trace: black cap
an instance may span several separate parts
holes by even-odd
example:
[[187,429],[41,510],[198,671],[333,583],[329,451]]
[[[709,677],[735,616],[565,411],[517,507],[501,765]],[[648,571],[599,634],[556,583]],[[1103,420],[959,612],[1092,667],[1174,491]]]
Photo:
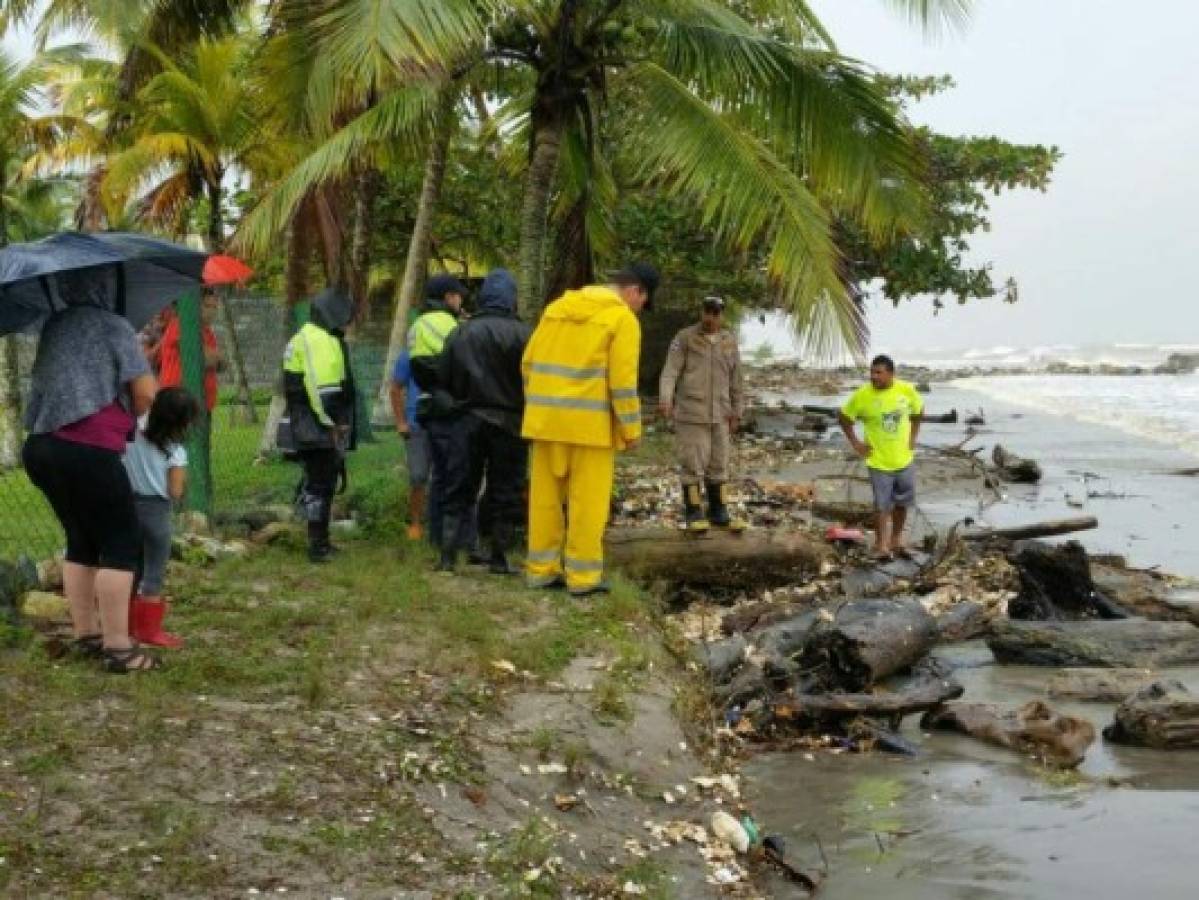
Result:
[[723,311],[726,305],[726,301],[722,297],[713,295],[703,297],[702,306],[705,308],[711,308]]
[[436,300],[444,300],[449,293],[456,293],[465,297],[468,289],[456,278],[448,274],[439,274],[433,276],[427,281],[425,289],[425,298]]
[[660,283],[660,276],[658,271],[652,264],[641,262],[634,262],[617,272],[613,279],[616,284],[638,284],[647,292],[647,300],[644,308],[648,310],[652,308],[654,294]]

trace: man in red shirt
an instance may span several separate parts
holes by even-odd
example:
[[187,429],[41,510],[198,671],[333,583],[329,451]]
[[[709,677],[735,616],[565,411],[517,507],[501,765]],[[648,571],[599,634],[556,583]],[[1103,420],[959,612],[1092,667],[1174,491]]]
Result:
[[[213,292],[205,292],[202,301],[202,339],[205,363],[204,384],[205,406],[210,414],[215,407],[217,398],[217,374],[223,362],[212,325],[219,309],[219,300]],[[179,342],[180,338],[180,326],[177,314],[170,310],[168,320],[159,345],[159,382],[162,387],[181,386],[183,381]]]

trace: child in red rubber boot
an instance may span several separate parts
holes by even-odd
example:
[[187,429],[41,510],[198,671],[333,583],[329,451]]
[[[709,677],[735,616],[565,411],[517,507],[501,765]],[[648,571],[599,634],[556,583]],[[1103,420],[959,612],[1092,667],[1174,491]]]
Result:
[[183,388],[170,387],[159,390],[148,414],[140,421],[133,441],[128,444],[124,461],[134,493],[143,546],[140,580],[131,601],[129,621],[131,636],[141,643],[174,649],[183,645],[181,639],[162,630],[162,622],[168,607],[162,596],[165,568],[170,555],[172,502],[182,498],[186,484],[187,453],[183,443],[192,424],[198,416],[199,408],[194,398]]

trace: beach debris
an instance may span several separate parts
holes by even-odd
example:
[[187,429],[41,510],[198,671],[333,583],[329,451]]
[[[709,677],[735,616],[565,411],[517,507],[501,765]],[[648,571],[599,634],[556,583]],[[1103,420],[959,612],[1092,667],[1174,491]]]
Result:
[[837,609],[832,622],[819,623],[804,643],[797,662],[812,684],[827,690],[857,691],[871,686],[887,676],[906,670],[926,655],[939,637],[935,621],[919,601],[912,599],[851,600]]
[[1161,749],[1199,749],[1199,700],[1179,680],[1158,680],[1126,698],[1116,710],[1113,723],[1103,730],[1104,737],[1112,742]]
[[936,619],[940,642],[962,642],[985,635],[991,629],[991,614],[984,605],[971,601],[964,601],[949,606],[945,613]]
[[558,810],[565,812],[569,811],[582,802],[582,798],[576,794],[554,794],[553,799],[553,803]]
[[[1002,445],[996,444],[992,452],[992,461],[1000,478],[1010,483],[1035,484],[1041,480],[1043,473],[1040,465],[1034,460],[1024,458],[1007,451]],[[966,423],[971,424],[969,418]]]
[[1049,520],[1017,526],[1001,527],[976,527],[965,529],[958,534],[960,538],[967,541],[981,541],[995,539],[1020,540],[1040,538],[1067,534],[1098,528],[1098,519],[1092,516]]
[[1024,621],[998,620],[987,643],[998,663],[1059,667],[1146,668],[1155,669],[1199,663],[1199,628],[1185,622],[1158,622],[1135,619],[1119,620],[1057,621]]
[[727,812],[720,810],[712,814],[710,821],[711,832],[718,839],[734,849],[738,854],[745,854],[749,849],[751,842],[750,837],[742,823]]
[[968,426],[973,426],[977,427],[986,425],[985,411],[981,408],[973,412],[968,413],[964,420],[964,424]]
[[561,775],[568,774],[569,770],[567,766],[561,763],[552,762],[537,765],[537,772],[541,775]]
[[1113,669],[1092,668],[1088,669],[1068,669],[1053,676],[1048,683],[1046,690],[1050,697],[1099,702],[1119,702],[1153,683],[1157,676],[1149,669]]
[[504,659],[500,659],[491,661],[491,667],[498,672],[515,676],[518,672],[517,667],[511,661]]
[[824,544],[805,533],[780,530],[736,533],[714,529],[701,536],[660,528],[613,527],[605,538],[606,558],[632,578],[682,585],[746,589],[750,587],[793,583],[807,573],[818,573],[830,552]]
[[1020,593],[1008,604],[1008,615],[1014,619],[1060,620],[1065,619],[1123,619],[1129,616],[1128,611],[1099,591],[1092,580],[1087,552],[1076,540],[1060,545],[1053,545],[1036,541],[1018,543],[1010,557],[1018,572],[1020,583]]
[[1003,710],[990,704],[952,703],[928,713],[920,720],[924,729],[957,731],[990,743],[1030,755],[1046,765],[1064,768],[1073,768],[1079,765],[1096,736],[1094,726],[1086,720],[1057,713],[1042,701],[1032,701],[1014,710]]

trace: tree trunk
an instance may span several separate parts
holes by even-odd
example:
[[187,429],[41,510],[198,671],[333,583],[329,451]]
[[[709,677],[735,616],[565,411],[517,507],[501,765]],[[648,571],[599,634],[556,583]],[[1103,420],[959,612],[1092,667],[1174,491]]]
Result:
[[1010,559],[1018,570],[1020,581],[1020,593],[1008,604],[1008,613],[1011,619],[1032,620],[1128,619],[1129,613],[1098,590],[1091,577],[1089,561],[1085,549],[1075,540],[1059,546],[1038,542],[1024,543]]
[[959,536],[963,540],[970,541],[1000,538],[1011,540],[1020,540],[1062,535],[1092,529],[1098,527],[1098,519],[1088,516],[1046,521],[1027,525],[998,528],[983,527],[963,530]]
[[798,660],[799,667],[816,687],[807,689],[858,691],[871,687],[880,680],[908,669],[926,655],[939,637],[935,621],[918,601],[896,598],[884,600],[857,600],[848,602],[838,609],[833,621],[819,627],[808,637]]
[[[278,357],[282,362],[285,347],[293,332],[296,308],[308,294],[312,248],[308,226],[302,214],[307,204],[305,204],[293,219],[288,230],[288,246],[285,276],[285,301],[282,311],[282,340]],[[278,426],[286,408],[283,378],[281,370],[276,381],[265,425],[259,442],[258,459],[265,459],[275,452]]]
[[786,531],[752,531],[736,534],[714,529],[703,536],[690,535],[676,529],[615,527],[609,530],[606,540],[606,557],[612,565],[634,578],[647,581],[663,581],[678,585],[733,588],[765,587],[796,583],[807,573],[816,573],[830,552],[826,546],[797,533]]
[[[0,470],[14,468],[19,465],[22,439],[22,416],[20,386],[19,339],[15,334],[0,339],[0,421]],[[7,226],[8,222],[7,210],[5,206],[3,185],[0,185],[0,248],[7,246],[8,242]],[[0,174],[4,173],[7,163],[0,159]]]
[[[924,712],[956,699],[964,693],[964,688],[953,680],[924,676],[893,690],[878,690],[872,693],[846,693],[800,694],[782,700],[781,704],[787,708],[790,716],[824,720],[860,716],[896,719],[917,712]],[[773,713],[776,719],[788,717],[782,713],[782,706],[776,706]]]
[[388,395],[392,370],[406,342],[409,310],[418,303],[426,276],[432,237],[433,220],[440,198],[450,146],[457,122],[455,115],[457,92],[447,87],[440,98],[432,143],[429,149],[421,191],[389,338],[388,349],[372,420],[381,426],[392,421],[392,413]]
[[993,449],[992,460],[1001,478],[1006,482],[1034,484],[1039,482],[1042,477],[1042,471],[1040,465],[1034,460],[1024,458],[1005,450],[1002,446],[997,444]]
[[927,714],[921,720],[921,728],[955,731],[969,735],[989,743],[1030,755],[1048,765],[1073,768],[1080,764],[1096,736],[1094,726],[1086,720],[1057,713],[1040,701],[1032,701],[1015,710],[1003,711],[991,705],[964,703],[950,704]]
[[554,239],[553,263],[546,293],[547,298],[558,297],[568,289],[575,289],[594,282],[593,254],[586,219],[588,200],[585,194],[579,198],[558,226]]
[[355,174],[354,193],[354,221],[350,252],[351,268],[350,287],[355,309],[355,321],[363,323],[369,316],[369,305],[368,301],[370,268],[371,263],[370,244],[374,206],[374,198],[377,191],[377,171],[369,166],[365,166]]
[[1060,667],[1154,668],[1199,664],[1199,628],[1184,622],[1153,622],[1134,619],[1063,622],[999,621],[987,642],[998,663]]
[[[239,411],[237,420],[244,424],[256,424],[259,420],[254,406],[244,359],[230,302],[226,296],[220,304],[229,342],[229,357],[233,363]],[[223,213],[222,209],[223,195],[219,179],[208,183],[210,205],[208,242],[211,254],[221,253],[224,249]]]
[[548,210],[563,137],[563,123],[558,116],[546,116],[539,123],[535,123],[530,163],[526,179],[522,208],[518,270],[519,295],[518,300],[522,316],[532,322],[546,300],[544,289],[544,266]]

